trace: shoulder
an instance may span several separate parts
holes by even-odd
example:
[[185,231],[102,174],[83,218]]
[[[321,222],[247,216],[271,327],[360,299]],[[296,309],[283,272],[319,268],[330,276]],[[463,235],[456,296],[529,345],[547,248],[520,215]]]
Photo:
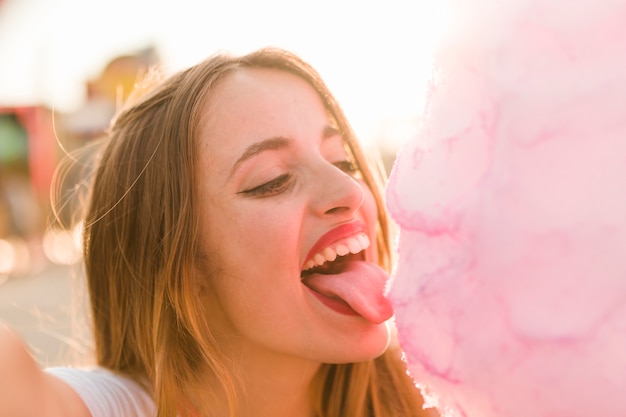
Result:
[[92,417],[118,416],[123,417],[151,417],[156,415],[155,405],[151,397],[141,386],[131,379],[102,368],[81,369],[75,368],[58,367],[45,369],[46,373],[62,381],[75,391],[90,411]]
[[45,417],[54,417],[58,416],[71,417],[89,417],[88,410],[77,395],[71,390],[46,375],[40,368],[21,339],[4,325],[0,324],[0,415],[8,415],[16,417],[28,417],[32,416]]

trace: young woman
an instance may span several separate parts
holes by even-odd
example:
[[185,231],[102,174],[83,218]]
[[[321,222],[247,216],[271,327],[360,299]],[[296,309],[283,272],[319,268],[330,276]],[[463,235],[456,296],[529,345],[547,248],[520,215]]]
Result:
[[391,306],[383,294],[390,262],[389,232],[380,189],[380,176],[367,162],[342,111],[314,69],[293,54],[277,49],[265,49],[240,57],[217,55],[160,83],[121,112],[98,156],[84,223],[84,255],[91,302],[98,368],[93,370],[57,368],[41,372],[11,335],[0,337],[0,385],[0,414],[50,416],[201,416],[378,417],[425,416],[422,401],[390,336]]

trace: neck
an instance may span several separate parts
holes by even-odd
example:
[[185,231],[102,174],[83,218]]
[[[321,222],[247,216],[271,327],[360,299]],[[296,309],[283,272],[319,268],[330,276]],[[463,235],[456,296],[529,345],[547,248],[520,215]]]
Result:
[[242,381],[244,385],[244,390],[240,399],[241,417],[282,417],[312,417],[312,410],[310,400],[310,388],[314,377],[320,365],[300,358],[283,359],[279,361],[273,361],[257,358],[242,369]]
[[[313,417],[313,412],[310,397],[310,389],[314,378],[320,367],[319,363],[296,357],[287,357],[269,352],[257,352],[246,351],[238,353],[234,367],[235,371],[239,377],[240,388],[238,392],[239,400],[237,413],[238,417]],[[227,411],[215,409],[215,415],[228,415]]]

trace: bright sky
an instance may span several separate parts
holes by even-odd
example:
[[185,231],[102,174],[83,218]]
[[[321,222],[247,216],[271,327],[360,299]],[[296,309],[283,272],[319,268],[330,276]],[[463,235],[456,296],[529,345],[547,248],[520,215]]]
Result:
[[218,50],[244,52],[266,45],[281,46],[300,54],[320,72],[343,107],[358,133],[366,141],[379,134],[383,125],[400,128],[409,120],[413,120],[421,113],[427,80],[430,73],[430,55],[441,27],[442,16],[437,0],[395,0],[375,1],[347,0],[315,0],[307,2],[292,0],[244,0],[232,1],[180,0],[167,2],[156,0],[5,0],[0,9],[0,105],[45,103],[61,111],[72,111],[80,106],[84,97],[84,84],[87,79],[95,77],[112,58],[154,44],[169,70],[177,70],[193,64]]

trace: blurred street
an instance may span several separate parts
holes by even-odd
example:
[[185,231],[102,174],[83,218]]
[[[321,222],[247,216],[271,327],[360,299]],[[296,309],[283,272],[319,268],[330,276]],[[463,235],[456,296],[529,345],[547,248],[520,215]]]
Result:
[[86,363],[90,355],[88,327],[85,313],[88,300],[87,294],[82,284],[79,266],[61,266],[48,263],[38,271],[29,275],[10,277],[0,284],[0,321],[6,324],[19,334],[29,344],[31,351],[42,367],[66,364],[80,365]]

